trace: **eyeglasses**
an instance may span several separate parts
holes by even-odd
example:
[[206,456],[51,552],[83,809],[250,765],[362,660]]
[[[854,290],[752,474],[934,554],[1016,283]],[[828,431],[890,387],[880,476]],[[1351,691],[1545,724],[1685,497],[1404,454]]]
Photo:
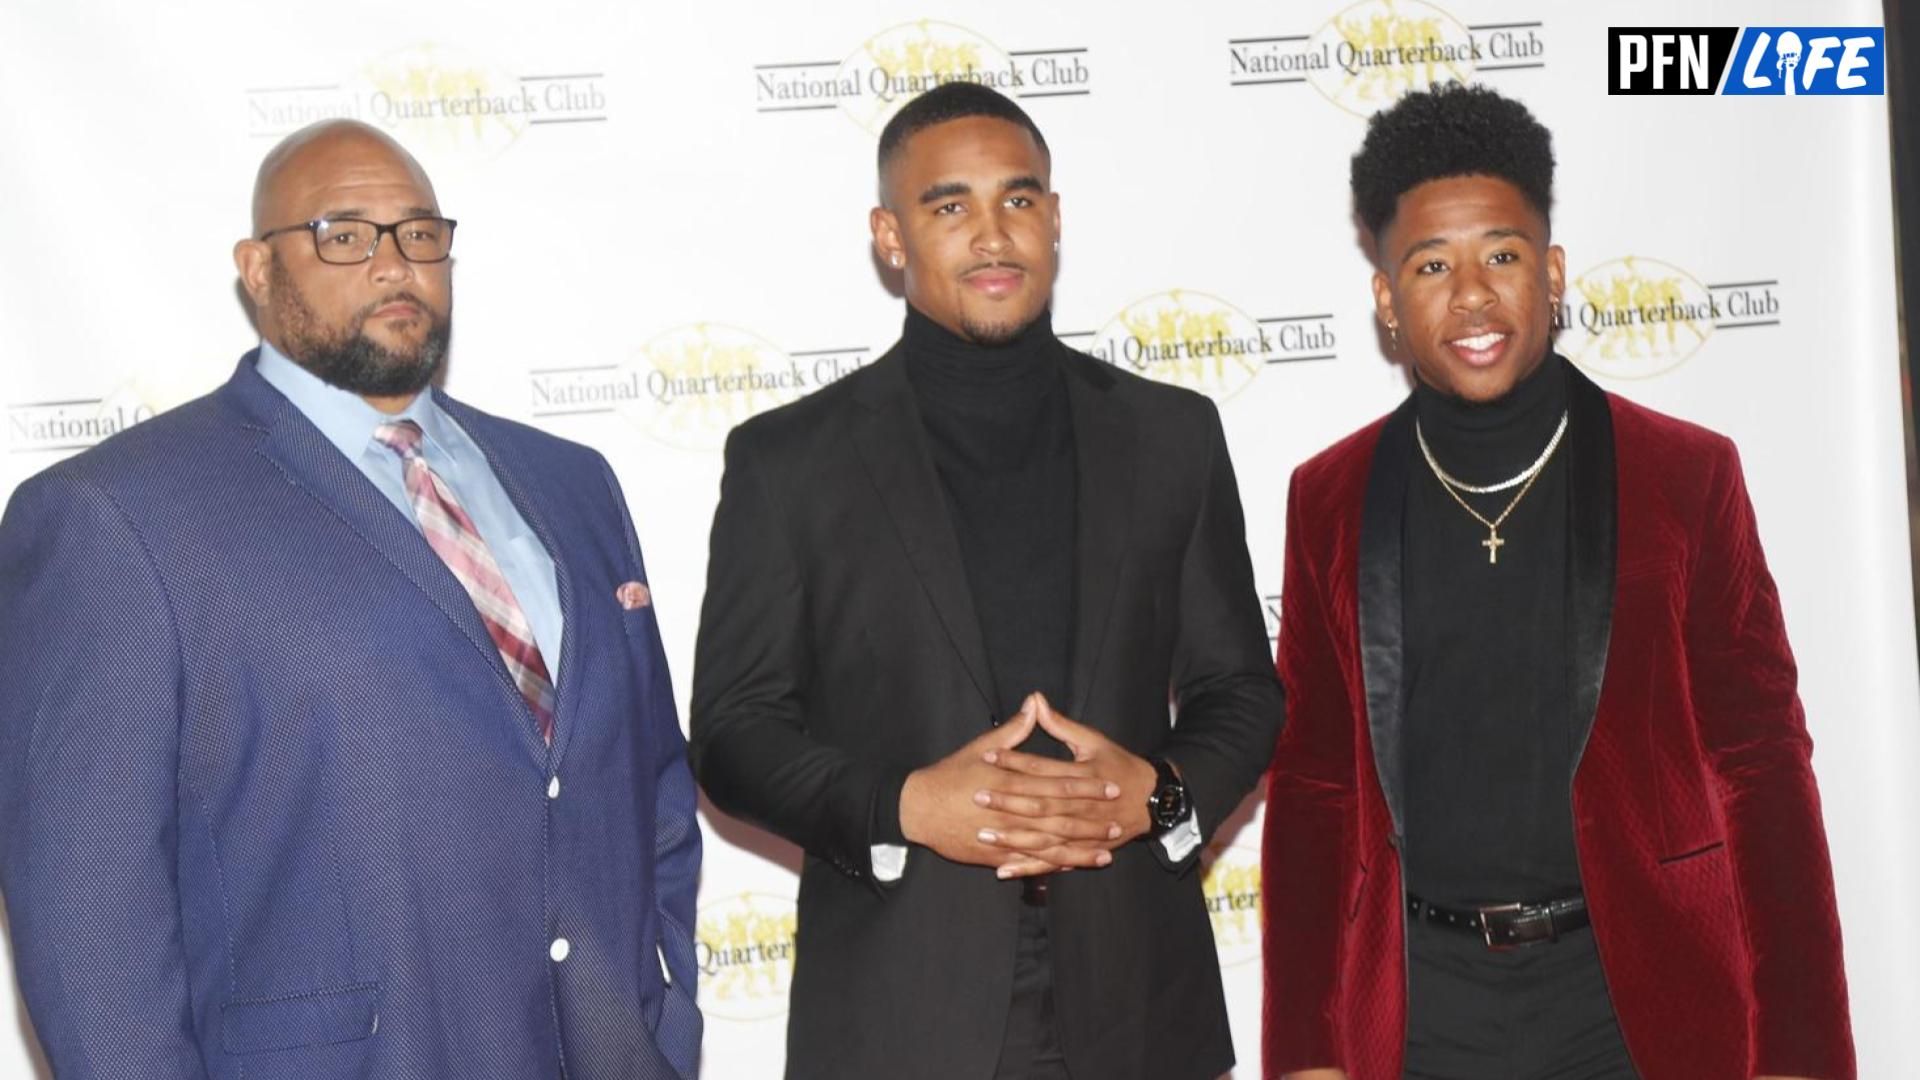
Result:
[[270,230],[260,235],[259,240],[264,241],[281,234],[304,230],[311,234],[318,259],[329,264],[355,265],[372,259],[384,234],[392,233],[401,256],[413,263],[437,263],[449,258],[456,220],[439,217],[416,217],[389,224],[380,224],[359,219],[358,218],[318,219]]

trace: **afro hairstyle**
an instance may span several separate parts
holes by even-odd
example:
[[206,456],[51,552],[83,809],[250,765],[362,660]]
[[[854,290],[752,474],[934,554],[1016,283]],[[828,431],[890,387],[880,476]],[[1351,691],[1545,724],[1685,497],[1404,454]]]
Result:
[[1363,144],[1351,161],[1350,182],[1355,208],[1366,229],[1377,239],[1394,218],[1400,196],[1426,181],[1481,174],[1512,183],[1545,219],[1551,216],[1554,162],[1551,134],[1524,105],[1483,86],[1444,82],[1424,91],[1412,92],[1371,118]]

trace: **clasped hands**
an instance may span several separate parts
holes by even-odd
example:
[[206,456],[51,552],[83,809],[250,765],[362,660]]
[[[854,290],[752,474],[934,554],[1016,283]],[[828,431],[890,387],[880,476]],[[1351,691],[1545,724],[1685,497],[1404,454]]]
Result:
[[[904,837],[952,861],[994,868],[1003,880],[1110,864],[1113,849],[1149,831],[1147,800],[1157,781],[1153,766],[1098,732],[1054,711],[1043,695],[1034,692],[1014,716],[939,761],[910,774],[902,790],[899,814]],[[1017,750],[1037,729],[1046,731],[1070,750],[1074,760],[1064,761]]]

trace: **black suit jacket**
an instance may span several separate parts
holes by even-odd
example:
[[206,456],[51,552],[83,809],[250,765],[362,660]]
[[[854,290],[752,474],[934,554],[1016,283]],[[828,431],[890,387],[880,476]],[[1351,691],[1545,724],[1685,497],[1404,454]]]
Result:
[[[898,348],[874,364],[803,400],[745,422],[730,436],[697,646],[690,755],[713,803],[805,848],[788,1041],[789,1078],[910,1076],[985,1080],[994,1070],[1010,1000],[1020,887],[916,848],[896,885],[875,884],[869,864],[875,814],[896,815],[900,778],[947,755],[997,721],[987,661],[958,545]],[[1216,411],[1205,397],[1130,375],[1056,343],[1065,366],[1078,461],[1075,641],[1067,713],[1141,755],[1164,754],[1182,769],[1204,830],[1223,821],[1262,774],[1284,715],[1247,554],[1238,492]],[[1054,878],[1049,907],[1058,1027],[1074,1075],[1114,1080],[1216,1077],[1233,1063],[1215,947],[1193,859],[1166,867],[1150,843],[1132,843],[1105,869]]]

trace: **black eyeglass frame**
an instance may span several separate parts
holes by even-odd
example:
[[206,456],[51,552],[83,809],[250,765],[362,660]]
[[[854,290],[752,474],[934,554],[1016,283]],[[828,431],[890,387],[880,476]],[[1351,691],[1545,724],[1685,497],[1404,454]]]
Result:
[[[305,222],[271,229],[256,238],[263,242],[275,236],[302,230],[307,232],[312,240],[317,259],[329,265],[359,265],[372,259],[382,239],[390,233],[394,236],[395,248],[407,262],[428,265],[444,262],[451,257],[451,247],[458,222],[454,219],[431,215],[412,217],[388,224],[382,224],[359,218],[346,217],[313,219]],[[322,253],[318,230],[325,226],[349,223],[367,226],[374,230],[374,236],[361,257],[351,262],[333,262]],[[430,221],[444,224],[447,230],[446,253],[436,259],[417,259],[408,254],[398,235],[398,230],[403,226],[422,221]]]

